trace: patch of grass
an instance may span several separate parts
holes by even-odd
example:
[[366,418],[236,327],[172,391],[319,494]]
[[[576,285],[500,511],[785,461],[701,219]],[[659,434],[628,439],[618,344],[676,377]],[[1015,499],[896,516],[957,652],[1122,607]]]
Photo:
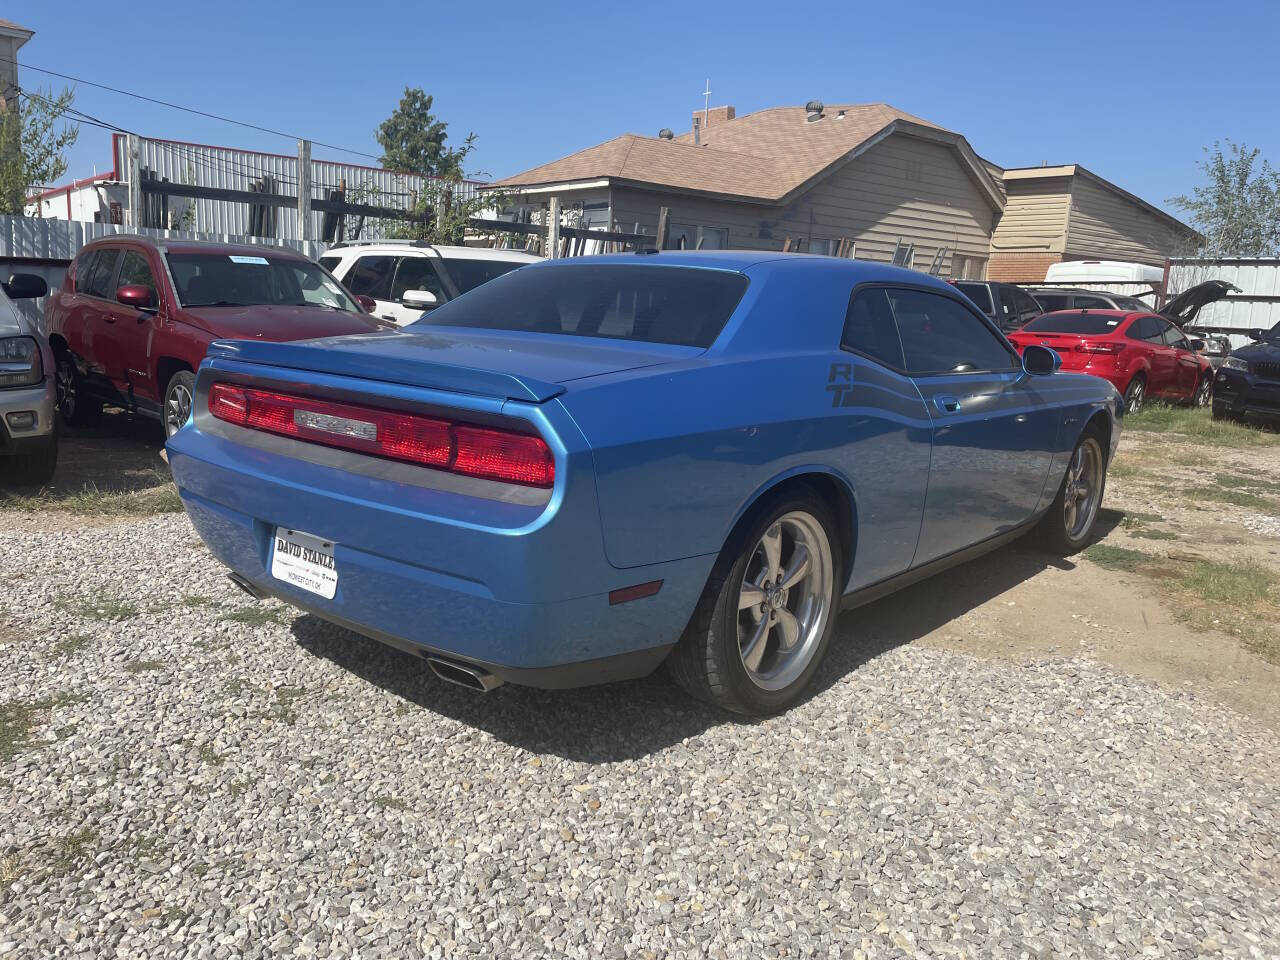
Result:
[[49,659],[56,659],[74,654],[89,644],[90,638],[85,634],[74,633],[63,637],[50,646]]
[[1145,552],[1103,543],[1097,543],[1085,550],[1083,555],[1092,562],[1107,569],[1131,572],[1136,570],[1142,565],[1151,561],[1153,557]]
[[1273,480],[1263,472],[1248,471],[1253,475],[1249,476],[1231,473],[1222,473],[1215,475],[1214,481],[1217,485],[1229,488],[1245,488],[1264,491],[1270,493],[1280,493],[1280,481]]
[[60,598],[55,601],[55,608],[83,619],[107,621],[115,621],[128,619],[138,614],[140,610],[133,604],[99,594],[95,597],[81,598]]
[[34,745],[31,735],[35,728],[48,722],[50,713],[57,708],[74,705],[88,698],[78,694],[60,694],[53,697],[27,702],[16,701],[0,704],[0,760],[8,760]]
[[91,847],[97,839],[98,835],[92,828],[87,827],[60,838],[54,843],[57,851],[53,865],[55,872],[64,873],[74,868],[79,862],[88,857]]
[[1121,519],[1122,526],[1128,529],[1137,527],[1151,523],[1163,522],[1164,518],[1160,515],[1135,511],[1125,511]]
[[1245,606],[1267,600],[1276,586],[1276,576],[1267,567],[1253,562],[1223,563],[1201,561],[1194,564],[1190,572],[1181,579],[1183,587],[1201,600]]
[[92,484],[87,484],[77,493],[61,496],[54,496],[45,492],[32,496],[0,496],[0,510],[12,510],[25,512],[48,511],[97,516],[144,516],[180,512],[184,509],[176,489],[167,474],[156,472],[157,486],[132,491],[102,491]]
[[1138,414],[1124,417],[1124,429],[1147,433],[1160,433],[1180,435],[1208,445],[1237,447],[1270,445],[1280,442],[1279,438],[1258,428],[1225,421],[1214,421],[1208,409],[1176,407],[1153,404],[1147,406]]
[[383,809],[408,810],[410,806],[404,801],[394,796],[382,794],[377,796],[372,800],[375,806]]
[[1121,479],[1130,479],[1145,475],[1145,471],[1130,460],[1120,456],[1115,459],[1107,468],[1108,476]]
[[1280,582],[1270,569],[1254,562],[1226,563],[1200,561],[1193,564],[1175,584],[1175,596],[1179,603],[1178,614],[1195,629],[1220,631],[1234,636],[1269,662],[1280,663],[1280,633],[1274,627],[1280,620]]
[[1280,505],[1268,498],[1245,490],[1235,489],[1210,484],[1192,488],[1187,491],[1188,496],[1198,501],[1222,503],[1247,508],[1262,510],[1279,510]]
[[160,662],[151,660],[130,660],[125,665],[126,671],[132,674],[136,674],[144,672],[160,670],[164,668],[164,664]]
[[127,848],[137,859],[150,860],[160,860],[169,850],[171,846],[158,837],[142,834],[135,834],[128,839]]
[[197,749],[197,756],[203,762],[215,766],[220,766],[225,762],[225,758],[214,750],[213,746],[207,743],[203,743]]
[[200,595],[184,595],[180,601],[181,605],[190,608],[198,608],[215,605],[215,601],[210,598]]
[[1177,540],[1179,535],[1170,531],[1160,529],[1144,528],[1140,527],[1129,531],[1130,536],[1143,539],[1162,541]]
[[236,798],[240,796],[249,789],[249,784],[245,781],[236,779],[231,782],[228,789],[232,798]]
[[269,625],[280,625],[288,622],[288,615],[283,611],[276,608],[264,606],[254,606],[241,608],[223,617],[225,621],[237,623],[253,627],[259,627]]
[[294,706],[306,696],[306,688],[298,687],[280,687],[275,690],[275,701],[267,714],[269,718],[289,724],[295,723],[298,714]]

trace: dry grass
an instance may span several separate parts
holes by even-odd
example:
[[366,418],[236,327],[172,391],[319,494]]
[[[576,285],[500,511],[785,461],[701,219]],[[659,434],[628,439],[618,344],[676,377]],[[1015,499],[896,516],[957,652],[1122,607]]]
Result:
[[1138,414],[1124,417],[1124,429],[1138,432],[1168,434],[1182,437],[1205,445],[1234,447],[1263,446],[1280,443],[1280,435],[1256,427],[1225,421],[1215,421],[1208,409],[1149,405]]
[[79,492],[66,495],[55,495],[47,490],[35,495],[0,495],[0,509],[19,512],[56,512],[107,517],[148,516],[182,511],[183,507],[177,491],[167,474],[156,472],[156,486],[130,491],[103,491],[93,484],[86,484]]

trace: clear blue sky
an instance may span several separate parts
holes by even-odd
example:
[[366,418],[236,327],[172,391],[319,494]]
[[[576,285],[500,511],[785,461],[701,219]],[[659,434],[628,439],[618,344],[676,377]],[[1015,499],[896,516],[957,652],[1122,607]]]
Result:
[[[980,154],[1005,167],[1076,161],[1161,207],[1198,181],[1203,146],[1228,138],[1255,146],[1280,167],[1280,0],[1040,3],[831,2],[559,3],[259,2],[180,3],[133,0],[118,10],[81,0],[27,0],[7,4],[2,16],[37,31],[20,61],[373,154],[380,153],[373,134],[409,84],[426,89],[455,141],[474,130],[479,142],[468,170],[501,177],[627,132],[654,135],[662,126],[686,130],[709,76],[713,105],[733,104],[739,113],[817,98],[827,103],[884,101],[964,134]],[[79,85],[75,104],[80,110],[147,135],[293,153],[292,142]],[[110,168],[109,134],[85,125],[71,156],[70,178]],[[60,86],[65,82],[25,69],[19,79],[26,88]],[[361,161],[317,147],[315,156]]]

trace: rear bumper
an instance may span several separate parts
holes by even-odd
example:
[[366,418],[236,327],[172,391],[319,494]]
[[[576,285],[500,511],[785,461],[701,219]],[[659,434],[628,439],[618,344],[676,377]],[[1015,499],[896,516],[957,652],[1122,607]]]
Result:
[[[548,688],[579,686],[643,676],[660,664],[690,618],[715,557],[698,557],[620,571],[605,559],[592,473],[575,469],[575,451],[566,451],[561,483],[546,506],[530,507],[416,487],[248,447],[200,430],[198,421],[170,439],[168,450],[174,478],[193,524],[216,558],[261,591],[363,635],[418,654],[433,653],[474,664],[509,682]],[[339,585],[332,601],[270,576],[271,551],[276,525],[305,531],[332,541]],[[609,591],[655,580],[664,581],[657,595],[611,606]]]
[[[20,455],[47,441],[54,428],[54,412],[55,408],[54,385],[52,378],[46,378],[41,384],[30,387],[0,389],[0,455]],[[35,424],[29,427],[15,427],[9,418],[10,414],[34,414]]]
[[1224,368],[1219,368],[1214,379],[1213,407],[1216,412],[1240,417],[1251,416],[1269,419],[1280,419],[1280,381],[1260,379],[1250,372]]

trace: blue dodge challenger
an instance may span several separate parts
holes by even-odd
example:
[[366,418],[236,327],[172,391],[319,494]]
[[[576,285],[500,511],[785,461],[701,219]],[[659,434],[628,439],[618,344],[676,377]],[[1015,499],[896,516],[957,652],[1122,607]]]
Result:
[[838,613],[1034,531],[1048,548],[1071,553],[1088,543],[1121,427],[1121,398],[1106,380],[1058,372],[1057,354],[1031,345],[1021,360],[1001,333],[952,286],[919,273],[865,262],[762,252],[646,252],[537,263],[495,279],[400,330],[299,342],[215,341],[198,373],[192,419],[167,445],[174,477],[194,526],[240,587],[259,597],[269,594],[351,629],[422,656],[441,677],[486,691],[504,682],[560,688],[640,677],[663,665],[689,693],[737,712],[760,715],[783,710],[803,694],[830,643]]

